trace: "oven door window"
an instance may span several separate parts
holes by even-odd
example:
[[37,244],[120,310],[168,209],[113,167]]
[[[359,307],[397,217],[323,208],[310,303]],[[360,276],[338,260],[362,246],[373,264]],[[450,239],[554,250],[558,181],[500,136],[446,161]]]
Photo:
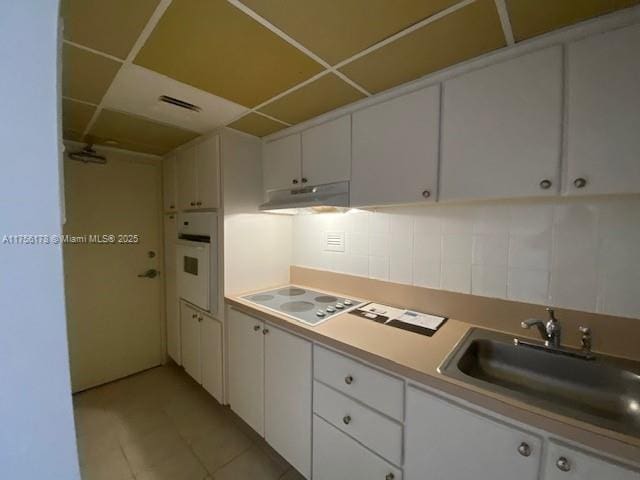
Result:
[[183,272],[191,274],[197,277],[198,273],[198,259],[193,257],[190,257],[185,255],[184,257],[183,255]]

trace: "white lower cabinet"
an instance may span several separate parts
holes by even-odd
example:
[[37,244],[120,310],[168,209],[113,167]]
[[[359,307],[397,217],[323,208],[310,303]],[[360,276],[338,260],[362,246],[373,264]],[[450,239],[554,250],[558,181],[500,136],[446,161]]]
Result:
[[407,393],[405,476],[407,480],[441,479],[470,480],[538,480],[540,466],[542,439],[532,434],[491,419],[482,415],[465,409],[437,396],[409,386]]
[[181,317],[181,338],[182,366],[189,375],[206,389],[219,402],[223,401],[222,392],[222,327],[220,322],[185,303],[181,303],[180,309]]
[[263,435],[268,443],[306,478],[310,478],[311,464],[311,439],[312,343],[266,323],[264,321],[233,309],[228,309],[229,349],[229,400],[231,408],[236,413],[259,434]]
[[634,471],[601,458],[596,457],[589,454],[563,444],[552,440],[548,444],[543,480],[640,480],[640,472]]
[[[313,480],[402,480],[401,470],[382,459],[316,415],[314,415],[313,424],[314,445],[313,466]],[[430,477],[423,475],[420,479],[432,478],[436,479],[440,477]],[[456,477],[449,477],[453,480]]]

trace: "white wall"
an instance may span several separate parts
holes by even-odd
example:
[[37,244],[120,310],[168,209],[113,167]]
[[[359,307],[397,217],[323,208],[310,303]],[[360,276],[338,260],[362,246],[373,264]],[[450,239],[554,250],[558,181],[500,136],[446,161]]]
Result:
[[[620,196],[570,199],[531,200],[379,209],[375,212],[355,211],[331,214],[298,214],[293,221],[293,264],[414,285],[602,313],[640,318],[640,196]],[[342,253],[323,251],[323,237],[328,232],[346,232],[346,251]]]
[[[0,464],[3,478],[14,480],[44,478],[72,480],[79,479],[70,387],[63,284],[62,254],[60,245],[11,245],[0,242],[0,304],[2,308],[2,332],[0,340]],[[4,147],[0,180],[0,238],[12,234],[59,234],[61,230],[59,151],[59,86],[57,68],[58,2],[49,0],[3,1],[0,19],[0,89],[4,94],[0,106],[0,141]]]

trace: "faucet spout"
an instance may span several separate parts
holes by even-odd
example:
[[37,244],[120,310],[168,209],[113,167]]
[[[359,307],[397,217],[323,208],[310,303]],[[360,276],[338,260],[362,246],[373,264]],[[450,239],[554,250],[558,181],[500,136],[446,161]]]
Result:
[[545,342],[549,340],[548,334],[546,328],[546,326],[544,322],[538,319],[532,319],[528,319],[521,322],[521,327],[525,329],[529,329],[535,326],[537,329],[541,337]]

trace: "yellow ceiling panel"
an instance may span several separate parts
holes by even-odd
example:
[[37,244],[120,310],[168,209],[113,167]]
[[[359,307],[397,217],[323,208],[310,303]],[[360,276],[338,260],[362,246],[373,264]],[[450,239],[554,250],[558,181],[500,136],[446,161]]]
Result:
[[198,136],[198,133],[167,125],[158,123],[144,118],[105,109],[101,111],[89,134],[97,139],[114,140],[118,142],[120,148],[128,148],[122,145],[137,145],[141,148],[148,148],[149,153],[164,153]]
[[63,99],[62,104],[62,111],[63,129],[79,132],[83,132],[93,115],[97,107],[66,99]]
[[64,35],[66,39],[123,59],[127,56],[158,4],[160,0],[63,0],[61,10],[64,21]]
[[68,44],[64,44],[63,53],[63,70],[62,75],[63,79],[62,90],[64,96],[96,104],[100,102],[120,67],[121,63],[76,47]]
[[165,13],[135,60],[137,64],[245,106],[255,106],[320,72],[323,67],[248,16],[224,0],[174,0]]
[[404,29],[458,2],[459,0],[329,0],[241,0],[243,3],[329,63],[335,64]]
[[73,141],[80,142],[83,140],[83,134],[80,132],[74,130],[64,129],[63,130],[63,137],[64,139]]
[[232,129],[233,128],[255,136],[262,137],[283,129],[287,127],[286,125],[255,113],[251,113],[228,125]]
[[259,111],[292,124],[298,123],[363,98],[363,94],[334,74],[328,74],[262,107]]
[[125,140],[119,140],[114,142],[114,140],[110,138],[104,138],[93,135],[87,135],[84,141],[90,144],[102,145],[114,148],[117,148],[131,151],[156,155],[165,155],[169,150],[158,146],[141,144]]
[[640,0],[507,0],[507,6],[515,39],[519,41],[593,17],[637,4]]
[[478,0],[365,56],[360,58],[340,69],[346,75],[371,92],[379,92],[501,47],[506,44],[494,0]]

